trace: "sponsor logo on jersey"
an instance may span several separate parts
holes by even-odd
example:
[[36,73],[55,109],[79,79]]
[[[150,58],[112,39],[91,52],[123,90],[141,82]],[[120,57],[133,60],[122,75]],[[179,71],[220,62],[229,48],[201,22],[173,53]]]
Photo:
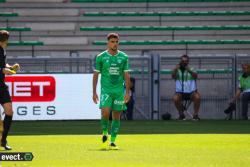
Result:
[[119,105],[123,105],[124,103],[124,101],[120,101],[116,100],[115,99],[114,104]]

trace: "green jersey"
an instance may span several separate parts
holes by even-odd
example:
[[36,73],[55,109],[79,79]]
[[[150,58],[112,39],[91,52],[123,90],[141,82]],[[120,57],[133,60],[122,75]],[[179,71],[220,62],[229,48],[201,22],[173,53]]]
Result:
[[[177,72],[177,77],[175,83],[176,81],[176,92],[179,93],[191,93],[197,90],[196,79],[192,77],[192,75],[186,70],[182,72],[179,68]],[[191,70],[195,72],[192,68]]]
[[98,55],[96,58],[96,62],[95,71],[100,73],[101,75],[101,90],[106,92],[108,93],[119,92],[123,92],[124,90],[124,72],[129,71],[129,68],[128,57],[124,52],[118,51],[117,55],[112,55],[106,50]]
[[243,93],[248,92],[250,92],[250,76],[245,77],[244,78],[242,74],[239,78],[239,87]]

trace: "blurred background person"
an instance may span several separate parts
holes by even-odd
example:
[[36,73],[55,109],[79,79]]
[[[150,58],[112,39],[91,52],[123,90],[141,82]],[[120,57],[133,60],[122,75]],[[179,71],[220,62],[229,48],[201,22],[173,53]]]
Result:
[[184,107],[182,102],[185,100],[190,100],[194,103],[194,107],[193,120],[200,120],[200,119],[198,115],[200,107],[200,100],[201,98],[199,93],[197,90],[196,80],[198,75],[197,74],[193,69],[189,67],[189,56],[185,55],[181,55],[180,61],[173,70],[172,74],[172,78],[175,79],[175,85],[176,87],[175,94],[173,97],[174,104],[177,109],[179,113],[179,120],[185,120]]
[[135,99],[135,78],[131,77],[130,78],[130,92],[129,90],[130,100],[128,102],[127,104],[126,102],[127,110],[125,110],[125,112],[127,120],[133,120],[133,114]]
[[240,98],[241,95],[242,97],[241,96],[242,108],[242,119],[245,120],[249,119],[248,116],[248,106],[250,99],[250,63],[244,63],[240,66],[242,67],[243,74],[240,75],[239,80],[239,86],[236,92],[234,97],[231,99],[231,103],[234,104],[236,103],[236,100]]

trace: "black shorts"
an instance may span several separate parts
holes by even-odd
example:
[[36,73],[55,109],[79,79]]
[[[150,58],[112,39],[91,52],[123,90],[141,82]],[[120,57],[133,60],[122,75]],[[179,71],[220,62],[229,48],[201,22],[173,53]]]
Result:
[[1,85],[0,88],[0,103],[3,104],[7,103],[12,102],[11,99],[8,89],[8,86],[4,85]]

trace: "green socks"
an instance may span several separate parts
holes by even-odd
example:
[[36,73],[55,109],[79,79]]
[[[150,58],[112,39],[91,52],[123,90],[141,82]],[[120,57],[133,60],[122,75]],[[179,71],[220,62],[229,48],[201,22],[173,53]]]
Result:
[[108,135],[108,128],[109,120],[104,118],[101,118],[101,123],[103,135]]
[[115,140],[120,127],[120,120],[112,120],[111,133],[111,143],[115,143]]
[[[112,120],[111,131],[111,143],[115,143],[116,137],[120,128],[120,120]],[[103,135],[108,135],[108,128],[109,120],[104,118],[102,118],[101,121]]]

